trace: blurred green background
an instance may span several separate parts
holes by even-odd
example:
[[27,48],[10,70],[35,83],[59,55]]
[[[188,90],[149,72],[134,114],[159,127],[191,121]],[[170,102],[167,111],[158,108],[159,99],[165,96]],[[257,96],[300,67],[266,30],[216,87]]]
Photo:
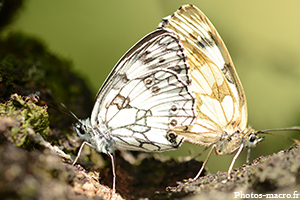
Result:
[[[52,51],[73,61],[76,70],[84,76],[95,94],[115,64],[130,47],[146,34],[154,30],[162,18],[175,12],[182,4],[194,4],[205,13],[217,29],[228,48],[243,85],[247,97],[249,117],[249,123],[254,129],[259,130],[271,128],[287,127],[300,124],[300,1],[296,0],[285,1],[279,0],[266,1],[256,0],[251,1],[229,0],[225,1],[207,0],[203,1],[163,0],[142,1],[138,0],[122,1],[109,1],[91,0],[87,1],[71,0],[54,0],[48,1],[28,0],[22,12],[19,13],[18,18],[9,28],[9,30],[19,30],[42,39]],[[252,150],[251,160],[260,155],[267,155],[289,147],[292,142],[273,136],[266,136],[267,140]],[[228,169],[232,156],[213,156],[208,164],[209,172],[224,171]],[[201,148],[185,144],[180,150],[164,153],[173,156],[189,156],[191,152],[198,153]],[[243,152],[235,166],[238,167],[245,162],[247,152]],[[282,132],[281,134],[300,139],[300,132]],[[206,153],[199,158],[204,161]]]

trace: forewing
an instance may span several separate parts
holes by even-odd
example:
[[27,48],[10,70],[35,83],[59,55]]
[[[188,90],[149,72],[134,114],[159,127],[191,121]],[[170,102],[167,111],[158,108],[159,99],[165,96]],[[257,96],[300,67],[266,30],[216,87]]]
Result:
[[165,30],[172,31],[178,35],[183,45],[187,52],[187,56],[190,67],[190,74],[192,78],[191,90],[195,93],[197,112],[197,120],[193,126],[178,128],[179,134],[184,135],[188,141],[204,145],[209,145],[219,140],[222,133],[226,132],[230,133],[237,130],[245,131],[247,123],[247,112],[246,101],[243,89],[236,72],[229,54],[221,38],[211,23],[201,11],[192,5],[184,5],[171,16],[162,20],[160,27]]
[[183,139],[175,134],[172,130],[175,126],[180,126],[191,125],[195,118],[194,103],[194,98],[188,90],[188,86],[191,82],[189,72],[189,66],[187,62],[185,50],[182,48],[181,43],[176,35],[170,32],[163,30],[156,30],[146,36],[124,55],[113,70],[98,93],[91,118],[92,127],[97,127],[102,133],[111,135],[116,143],[116,146],[131,150],[148,151],[161,151],[178,148],[181,144]]

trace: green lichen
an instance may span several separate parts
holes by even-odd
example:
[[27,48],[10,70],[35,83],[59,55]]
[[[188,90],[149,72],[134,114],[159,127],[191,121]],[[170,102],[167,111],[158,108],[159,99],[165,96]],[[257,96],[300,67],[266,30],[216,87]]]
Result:
[[10,126],[8,131],[4,131],[4,134],[7,140],[21,147],[21,146],[26,148],[30,144],[30,140],[28,138],[28,133],[29,129],[33,129],[34,132],[39,134],[45,137],[47,132],[47,128],[49,127],[49,117],[47,112],[45,108],[38,106],[34,103],[34,99],[28,98],[26,99],[16,94],[10,96],[10,100],[4,103],[5,104],[0,103],[0,120],[5,120],[3,119],[10,118],[13,122]]

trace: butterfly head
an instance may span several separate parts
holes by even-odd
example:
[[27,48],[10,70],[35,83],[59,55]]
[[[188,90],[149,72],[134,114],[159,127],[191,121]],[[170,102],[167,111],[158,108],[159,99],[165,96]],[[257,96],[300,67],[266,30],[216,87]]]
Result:
[[97,152],[108,154],[106,153],[110,153],[113,154],[114,150],[114,144],[113,140],[108,134],[104,134],[99,131],[99,130],[92,127],[91,122],[89,118],[82,120],[81,119],[73,126],[76,133],[79,138],[84,141],[88,142],[89,146],[95,148]]
[[79,138],[85,141],[90,142],[91,138],[93,138],[94,135],[92,130],[89,118],[88,118],[84,120],[78,120],[78,124],[77,122],[73,127],[76,133]]
[[256,147],[257,144],[266,139],[263,137],[259,137],[258,133],[252,129],[250,127],[247,132],[243,135],[243,140],[244,148],[252,148]]
[[238,130],[234,132],[234,133],[230,135],[226,133],[227,134],[224,134],[220,141],[218,141],[215,145],[216,154],[219,155],[227,155],[235,153],[241,146],[242,144],[244,149],[247,148],[251,148],[256,147],[257,144],[264,140],[264,138],[259,136],[256,131],[252,130],[254,129],[249,128],[244,132],[242,132]]

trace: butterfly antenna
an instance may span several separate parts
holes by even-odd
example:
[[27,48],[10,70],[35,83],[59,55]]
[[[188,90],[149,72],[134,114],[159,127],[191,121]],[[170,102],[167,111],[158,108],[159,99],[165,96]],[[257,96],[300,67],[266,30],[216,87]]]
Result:
[[300,131],[300,126],[295,126],[291,127],[285,128],[269,129],[263,130],[261,132],[277,131],[286,131],[295,130]]
[[69,111],[67,112],[66,112],[60,109],[45,101],[41,100],[39,100],[40,103],[44,105],[48,105],[47,106],[52,108],[72,118],[74,118],[79,122],[80,122],[77,116],[71,111],[61,102],[60,101],[61,106],[65,108],[65,109]]
[[300,146],[300,141],[294,138],[290,138],[286,136],[276,134],[269,132],[272,131],[288,131],[295,130],[300,131],[300,126],[293,126],[295,127],[284,128],[272,129],[268,129],[260,131],[257,132],[260,134],[265,134],[281,137],[291,141],[295,143],[299,146]]
[[81,123],[80,122],[80,121],[78,117],[70,110],[61,102],[60,101],[61,106],[65,108],[67,110],[68,110],[69,113],[63,112],[66,114],[71,117],[72,117],[77,120],[77,122]]
[[65,104],[60,101],[53,95],[52,94],[49,90],[46,94],[50,95],[50,96],[58,102],[59,102],[61,106],[67,110],[69,112],[66,112],[54,106],[49,103],[42,100],[40,100],[41,103],[46,105],[64,114],[65,114],[70,117],[75,119],[77,122],[81,123],[77,116],[70,110],[69,110]]

